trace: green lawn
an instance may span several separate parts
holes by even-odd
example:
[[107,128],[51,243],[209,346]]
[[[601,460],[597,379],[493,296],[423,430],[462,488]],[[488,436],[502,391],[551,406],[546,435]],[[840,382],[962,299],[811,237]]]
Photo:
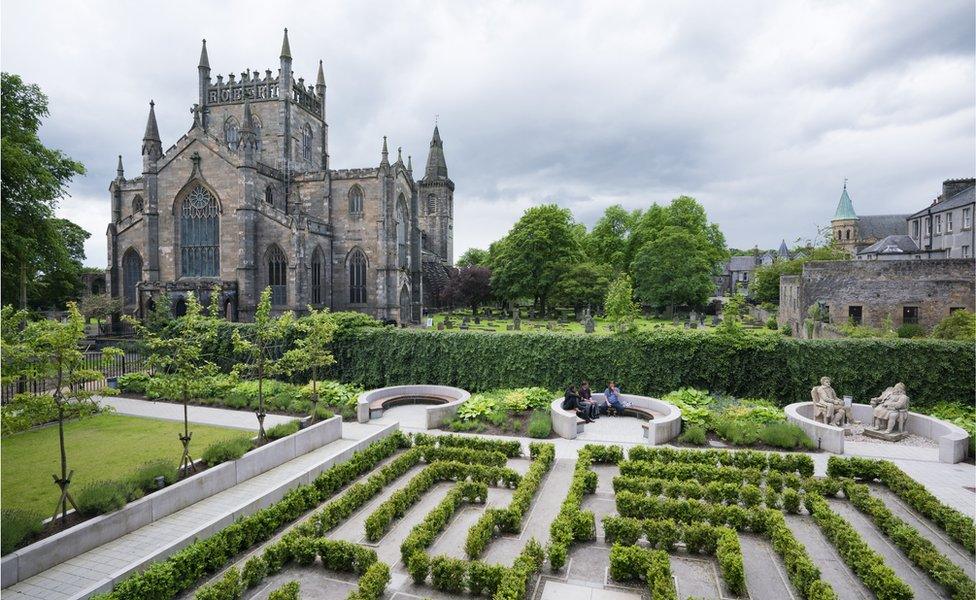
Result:
[[[543,320],[539,319],[530,320],[523,315],[521,319],[521,331],[545,331],[547,322],[554,322],[554,330],[563,332],[584,333],[584,327],[580,322],[570,321],[565,324],[561,325],[554,319]],[[481,324],[475,324],[472,317],[469,323],[470,330],[505,332],[513,320],[496,316],[491,318],[481,317]],[[655,328],[661,328],[684,329],[683,324],[676,326],[669,320],[640,317],[635,320],[634,324],[638,330],[649,330]],[[594,317],[595,333],[611,333],[610,322],[600,317]],[[455,310],[451,317],[454,327],[457,331],[461,321],[465,316],[471,317],[471,310]],[[746,331],[761,334],[773,334],[778,335],[778,331],[767,329],[763,327],[747,327]],[[432,316],[434,328],[444,321],[447,313],[438,313]],[[707,315],[705,331],[712,331],[711,317]]]
[[[164,458],[178,464],[182,448],[178,436],[182,430],[182,422],[151,419],[110,414],[103,414],[66,423],[65,438],[69,470],[74,469],[71,489],[76,493],[88,482],[105,479],[122,479],[148,460]],[[1,463],[0,475],[0,505],[4,508],[32,508],[44,514],[53,512],[60,491],[50,476],[60,472],[58,429],[55,425],[0,438]],[[191,424],[192,437],[191,454],[196,460],[209,444],[217,440],[246,435],[242,430]]]

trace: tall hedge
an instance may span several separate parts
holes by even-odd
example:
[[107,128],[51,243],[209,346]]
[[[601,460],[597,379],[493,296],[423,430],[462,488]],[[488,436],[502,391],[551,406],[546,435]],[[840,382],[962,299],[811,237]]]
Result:
[[918,406],[951,400],[969,405],[976,394],[976,351],[971,343],[926,339],[874,339],[806,340],[775,336],[743,336],[734,338],[705,332],[663,330],[615,335],[588,335],[542,332],[497,333],[461,331],[401,330],[389,328],[353,328],[340,331],[334,342],[335,363],[331,376],[369,388],[410,383],[439,383],[476,391],[505,387],[534,386],[562,389],[570,382],[588,378],[600,390],[608,378],[620,382],[625,393],[660,395],[686,385],[746,397],[765,397],[784,404],[810,399],[810,390],[824,374],[831,377],[838,395],[852,395],[856,402],[865,402],[900,380],[905,383],[912,401]]

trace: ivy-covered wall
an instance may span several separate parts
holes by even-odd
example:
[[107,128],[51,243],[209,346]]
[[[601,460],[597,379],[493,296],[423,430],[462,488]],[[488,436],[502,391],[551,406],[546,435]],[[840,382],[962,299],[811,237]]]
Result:
[[628,393],[659,395],[686,385],[746,397],[764,397],[783,404],[810,399],[810,390],[824,374],[831,377],[838,395],[852,395],[856,402],[865,402],[900,380],[905,383],[913,402],[921,406],[949,400],[970,406],[976,394],[976,351],[970,343],[935,340],[888,339],[806,340],[772,336],[725,337],[703,332],[669,331],[644,332],[625,335],[588,335],[549,333],[503,333],[400,330],[389,328],[343,328],[334,340],[336,360],[332,375],[342,381],[358,383],[368,388],[411,383],[439,383],[476,391],[505,387],[542,386],[556,390],[585,378],[600,391],[611,377]]

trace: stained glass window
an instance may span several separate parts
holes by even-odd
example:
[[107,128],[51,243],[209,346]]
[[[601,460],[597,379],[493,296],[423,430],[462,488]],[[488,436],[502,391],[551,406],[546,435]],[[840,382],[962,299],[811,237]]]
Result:
[[137,301],[137,285],[142,279],[142,260],[136,249],[130,248],[123,254],[122,265],[122,272],[123,294],[124,304],[127,306],[135,305]]
[[360,250],[356,250],[350,258],[349,265],[350,295],[350,303],[357,304],[365,304],[367,301],[366,286],[366,268],[367,264],[365,255]]
[[201,185],[197,185],[182,202],[180,239],[181,249],[181,275],[187,277],[217,277],[219,273],[219,212],[216,198]]
[[277,306],[281,306],[287,304],[287,262],[283,251],[276,245],[272,245],[268,250],[266,258],[267,268],[267,282],[272,291],[272,305]]

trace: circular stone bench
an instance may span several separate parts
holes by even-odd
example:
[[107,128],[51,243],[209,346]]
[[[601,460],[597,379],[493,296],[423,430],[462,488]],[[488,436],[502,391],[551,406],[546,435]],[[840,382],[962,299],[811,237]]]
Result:
[[459,405],[468,400],[470,393],[455,387],[435,385],[404,385],[375,389],[360,394],[357,404],[357,421],[364,424],[372,418],[380,418],[386,409],[396,406],[415,404],[431,404],[426,410],[426,429],[432,429],[451,421],[456,415]]
[[[940,462],[954,464],[965,459],[968,451],[969,435],[965,430],[951,423],[919,413],[909,412],[905,427],[906,432],[932,440],[938,444]],[[788,421],[797,425],[821,448],[832,453],[844,454],[844,428],[817,422],[813,417],[814,409],[812,402],[801,402],[788,405],[784,410]],[[851,406],[854,419],[868,426],[873,422],[873,406],[855,403]]]
[[[652,446],[664,443],[680,435],[681,425],[681,414],[679,409],[673,405],[651,397],[621,394],[620,399],[632,405],[618,413],[622,416],[630,416],[646,420],[643,424],[643,436]],[[558,397],[551,404],[551,418],[554,431],[561,437],[567,439],[574,439],[584,431],[585,421],[578,418],[575,412],[562,409],[561,404],[564,398]],[[603,393],[596,393],[592,395],[594,401],[602,402],[606,400]]]

